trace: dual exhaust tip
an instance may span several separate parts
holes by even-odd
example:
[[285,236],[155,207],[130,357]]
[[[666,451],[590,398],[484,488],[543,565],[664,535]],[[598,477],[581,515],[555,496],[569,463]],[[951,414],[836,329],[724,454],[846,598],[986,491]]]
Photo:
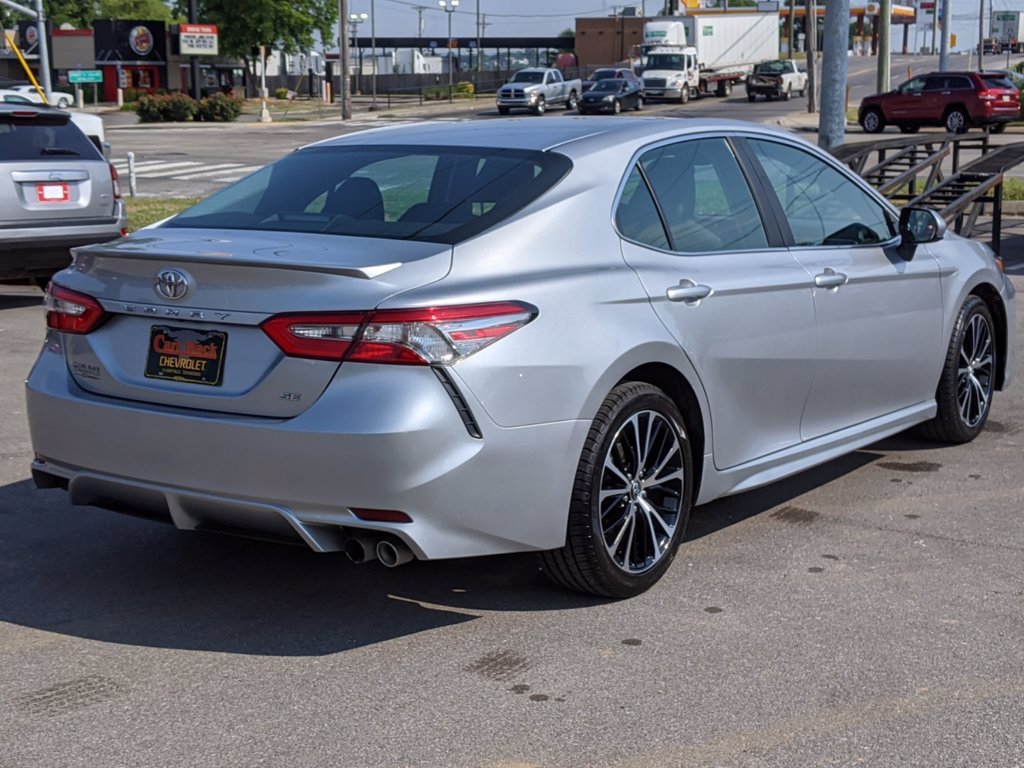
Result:
[[358,564],[378,560],[386,567],[393,568],[409,562],[414,559],[414,554],[405,543],[396,537],[388,536],[376,536],[364,534],[359,534],[346,538],[343,551],[351,561]]

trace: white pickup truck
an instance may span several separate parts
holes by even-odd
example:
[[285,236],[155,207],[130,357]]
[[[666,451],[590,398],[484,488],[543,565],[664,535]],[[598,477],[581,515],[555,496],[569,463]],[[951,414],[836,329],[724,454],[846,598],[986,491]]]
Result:
[[496,98],[497,107],[500,114],[507,115],[513,109],[525,109],[542,116],[548,107],[561,104],[568,110],[576,110],[582,87],[581,79],[564,80],[560,71],[552,68],[529,68],[518,71],[509,82],[499,88]]
[[806,70],[802,69],[795,60],[772,60],[758,64],[746,81],[747,100],[753,103],[758,95],[764,95],[769,101],[776,97],[787,101],[796,92],[802,97],[806,94],[808,76]]

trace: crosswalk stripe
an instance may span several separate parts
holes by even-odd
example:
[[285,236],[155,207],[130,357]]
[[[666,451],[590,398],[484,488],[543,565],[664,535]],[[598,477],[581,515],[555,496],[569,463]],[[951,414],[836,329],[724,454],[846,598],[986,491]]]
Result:
[[[252,166],[236,166],[219,170],[195,173],[191,173],[187,175],[174,176],[174,180],[189,180],[197,178],[211,177],[210,180],[219,181],[236,181],[264,167],[259,165]],[[231,174],[230,178],[225,178],[220,175],[227,173]]]
[[161,170],[160,172],[152,173],[147,172],[139,175],[143,178],[150,178],[173,177],[177,178],[177,174],[185,172],[192,173],[193,171],[198,172],[202,169],[205,172],[211,169],[220,169],[221,172],[229,170],[233,170],[241,166],[236,163],[224,163],[226,164],[210,165],[196,164],[196,166],[185,168],[179,168],[171,170]]
[[[184,171],[188,168],[202,165],[202,163],[194,161],[183,161],[179,162],[164,162],[154,165],[149,165],[142,167],[138,164],[135,165],[137,175],[148,174],[155,171],[162,171],[176,169],[178,173]],[[115,167],[118,167],[119,173],[121,169],[115,162]],[[123,170],[128,170],[126,165]]]
[[[150,160],[146,161],[135,161],[135,167],[138,168],[153,167],[167,164],[173,162],[178,162],[180,161],[158,160]],[[112,161],[115,166],[127,168],[129,163],[127,159],[116,159]]]

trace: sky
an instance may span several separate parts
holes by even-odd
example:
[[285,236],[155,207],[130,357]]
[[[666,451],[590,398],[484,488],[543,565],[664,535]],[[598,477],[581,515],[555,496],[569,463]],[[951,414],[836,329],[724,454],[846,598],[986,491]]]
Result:
[[[517,37],[536,36],[555,36],[563,29],[573,27],[575,18],[612,15],[615,9],[624,5],[636,6],[639,12],[654,14],[661,8],[662,0],[618,0],[618,4],[603,0],[460,0],[460,5],[452,15],[452,37],[475,38],[475,20],[478,6],[486,24],[484,35]],[[418,6],[423,8],[423,36],[434,39],[447,37],[447,16],[435,0],[349,0],[350,13],[370,13],[372,8],[376,15],[376,34],[380,36],[417,36]],[[983,3],[986,17],[985,34],[989,34],[987,16],[994,5],[995,10],[1024,10],[1024,0],[952,0],[952,32],[957,35],[957,48],[965,50],[977,44],[979,11]],[[930,40],[930,25],[920,24],[918,31],[912,26],[910,30],[910,48]],[[370,25],[368,21],[359,28],[358,36],[370,36]],[[902,45],[902,32],[894,29],[893,46]],[[854,6],[866,4],[853,0]]]

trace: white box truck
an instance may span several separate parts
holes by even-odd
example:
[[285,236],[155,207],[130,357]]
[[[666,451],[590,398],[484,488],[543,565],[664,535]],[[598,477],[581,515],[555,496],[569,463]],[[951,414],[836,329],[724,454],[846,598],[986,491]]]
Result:
[[1024,53],[1024,14],[1020,11],[996,11],[991,15],[990,26],[990,37],[994,39],[1000,51],[1008,51],[1014,53]]
[[689,98],[711,93],[728,97],[733,86],[745,80],[756,63],[779,58],[779,22],[776,13],[696,13],[691,10],[686,15],[654,19],[645,24],[643,50],[641,58],[645,91],[648,98],[678,100],[685,103]]

